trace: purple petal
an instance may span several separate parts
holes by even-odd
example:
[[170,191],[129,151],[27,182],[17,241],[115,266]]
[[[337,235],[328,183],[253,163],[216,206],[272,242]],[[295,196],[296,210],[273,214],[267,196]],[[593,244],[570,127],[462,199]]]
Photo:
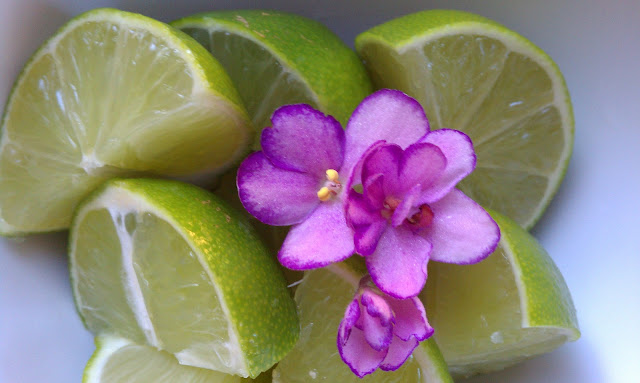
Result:
[[343,130],[338,122],[331,116],[327,116],[308,105],[300,104],[296,105],[288,105],[281,107],[275,111],[272,117],[272,128],[266,128],[262,131],[261,144],[264,153],[270,161],[279,167],[307,173],[323,178],[326,170],[331,169],[339,170],[343,162],[345,138]]
[[443,172],[447,165],[447,160],[441,150],[435,145],[428,143],[420,143],[409,146],[405,151],[400,164],[399,181],[402,186],[406,189],[410,188],[417,184],[421,184],[423,189],[426,189],[435,183],[441,177]]
[[384,178],[384,174],[377,174],[367,178],[367,181],[363,185],[363,193],[365,200],[370,208],[373,210],[379,210],[383,208],[385,196],[383,188]]
[[366,257],[367,268],[375,284],[383,291],[394,298],[403,299],[417,295],[425,284],[427,276],[427,264],[431,248],[431,244],[423,237],[415,234],[403,226],[386,230],[381,237],[376,249],[372,255]]
[[361,302],[365,309],[363,317],[363,327],[365,338],[371,347],[378,351],[388,348],[391,342],[393,335],[393,314],[386,299],[366,288],[361,297]]
[[433,223],[421,233],[433,246],[430,258],[435,261],[460,264],[469,264],[481,261],[494,251],[500,239],[500,232],[498,226],[488,213],[479,205],[459,190],[455,189],[438,201],[430,205],[434,215]]
[[394,336],[386,356],[380,365],[380,369],[386,371],[394,371],[404,364],[404,363],[412,353],[419,343],[416,339],[412,339],[405,341],[396,336]]
[[351,190],[349,192],[345,207],[346,218],[349,225],[354,228],[361,226],[367,226],[383,218],[378,213],[378,211],[372,209],[365,199],[363,195]]
[[351,333],[352,329],[358,321],[361,314],[359,304],[357,297],[347,306],[347,308],[345,311],[344,317],[339,326],[338,335],[338,342],[344,345],[347,341]]
[[359,255],[366,256],[371,255],[375,250],[381,236],[382,236],[388,225],[386,220],[381,219],[367,226],[360,226],[355,228],[354,240],[355,250]]
[[388,302],[395,315],[396,321],[394,328],[394,335],[406,341],[412,338],[422,341],[430,337],[434,331],[427,320],[424,306],[418,297],[410,297],[412,298],[400,300],[391,298]]
[[354,327],[349,337],[343,345],[339,339],[337,342],[338,350],[340,355],[343,360],[356,375],[361,378],[375,371],[383,360],[387,354],[387,350],[377,351],[370,347],[365,338],[363,331]]
[[320,204],[305,221],[291,228],[278,255],[279,260],[282,265],[290,269],[303,270],[323,267],[332,263],[341,261],[352,255],[354,251],[354,241],[352,229],[347,226],[342,201],[338,200]]
[[415,210],[415,203],[421,194],[422,188],[421,184],[416,184],[405,194],[404,198],[395,210],[391,218],[392,227],[396,227],[402,224],[407,217]]
[[380,215],[377,211],[373,211],[362,195],[350,190],[348,201],[346,205],[346,217],[348,225],[353,228],[354,232],[353,238],[355,247],[355,251],[359,254],[364,256],[372,254],[376,247],[379,239],[387,226],[387,222]]
[[401,192],[400,184],[398,180],[399,168],[404,154],[402,148],[396,145],[385,145],[380,147],[369,155],[365,160],[362,167],[362,180],[363,184],[370,184],[369,179],[379,174],[383,175],[383,192],[385,196],[402,197],[398,194]]
[[446,167],[437,182],[432,187],[427,199],[423,203],[430,203],[441,198],[455,187],[456,184],[473,171],[476,165],[476,157],[471,139],[464,133],[456,130],[446,129],[440,129],[429,133],[421,142],[430,143],[438,146],[444,155],[447,161]]
[[238,170],[237,185],[241,202],[247,211],[263,223],[277,226],[290,225],[303,221],[320,202],[317,196],[318,181],[307,174],[282,169],[275,166],[260,152],[256,152],[245,159]]
[[[351,189],[352,186],[356,185],[361,183],[361,177],[362,167],[365,160],[370,154],[378,150],[382,146],[386,145],[386,141],[380,140],[375,142],[368,148],[367,148],[351,171],[347,185],[347,189]],[[341,169],[340,172],[346,175],[349,171]]]
[[[381,140],[396,144],[404,148],[421,139],[429,130],[429,125],[423,109],[417,101],[403,93],[395,90],[384,89],[374,93],[363,100],[353,113],[347,125],[346,132],[345,157],[342,170],[345,175],[351,175],[353,169],[364,153],[374,142]],[[360,176],[356,174],[354,182],[359,183]]]

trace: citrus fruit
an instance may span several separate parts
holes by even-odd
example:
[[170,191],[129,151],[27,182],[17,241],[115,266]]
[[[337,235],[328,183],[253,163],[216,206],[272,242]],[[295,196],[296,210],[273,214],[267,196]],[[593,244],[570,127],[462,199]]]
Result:
[[359,102],[372,91],[372,86],[365,69],[356,54],[325,26],[308,18],[283,12],[256,10],[224,11],[199,14],[174,21],[172,25],[191,35],[214,55],[226,69],[243,99],[256,129],[260,130],[270,125],[270,117],[277,107],[286,104],[306,103],[335,117],[344,125]]
[[227,168],[245,154],[252,136],[249,120],[237,92],[221,66],[194,40],[178,30],[143,16],[112,9],[98,9],[79,15],[64,26],[39,48],[19,75],[7,103],[2,122],[0,146],[0,231],[6,235],[57,230],[68,227],[74,206],[91,190],[106,179],[117,175],[126,176],[145,174],[191,176]]
[[292,348],[297,339],[299,331],[295,305],[287,290],[284,279],[276,264],[243,216],[230,208],[214,195],[194,186],[175,181],[143,179],[111,179],[81,203],[72,223],[69,248],[71,281],[77,309],[87,328],[95,334],[110,334],[172,353],[181,364],[211,369],[231,374],[254,377],[274,364]]
[[523,360],[552,350],[566,342],[578,339],[580,335],[575,310],[570,293],[560,272],[547,253],[534,238],[513,221],[495,212],[490,212],[501,229],[501,240],[495,252],[482,262],[464,266],[432,262],[429,266],[429,276],[422,295],[430,322],[435,330],[434,336],[453,375],[465,376],[502,369]]
[[477,154],[477,167],[471,175],[461,182],[460,189],[484,206],[498,211],[510,217],[527,229],[535,224],[553,197],[565,173],[573,146],[574,122],[569,94],[561,73],[549,56],[519,34],[483,17],[459,11],[433,10],[408,15],[377,26],[356,37],[356,49],[363,59],[377,87],[399,89],[417,99],[424,107],[432,129],[449,128],[463,131],[471,137]]
[[177,382],[186,383],[242,383],[244,378],[211,370],[189,366],[179,364],[172,354],[144,345],[139,345],[123,338],[106,335],[96,337],[96,350],[86,366],[83,378],[83,383],[173,383]]
[[361,379],[356,376],[342,360],[338,353],[336,342],[338,328],[346,308],[353,298],[360,279],[366,272],[364,265],[359,263],[352,256],[350,260],[321,269],[306,271],[302,282],[298,285],[295,295],[295,299],[300,317],[301,330],[300,339],[293,350],[273,370],[273,383],[295,383],[316,381],[339,382],[343,383],[356,382],[385,383],[452,382],[445,363],[433,339],[423,341],[399,370],[388,372],[379,370]]

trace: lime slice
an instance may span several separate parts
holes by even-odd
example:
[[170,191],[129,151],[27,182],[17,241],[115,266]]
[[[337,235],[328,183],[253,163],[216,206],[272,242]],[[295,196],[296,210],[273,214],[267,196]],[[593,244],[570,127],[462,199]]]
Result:
[[172,353],[181,364],[211,369],[237,375],[254,377],[274,364],[292,348],[298,337],[299,329],[294,303],[289,295],[282,275],[275,263],[244,218],[213,195],[196,187],[175,181],[139,179],[122,180],[114,179],[107,182],[80,204],[73,222],[70,235],[70,271],[76,306],[87,328],[95,334],[113,334],[141,345],[147,345]]
[[255,127],[260,130],[271,125],[270,118],[275,109],[284,104],[307,103],[346,124],[352,112],[362,99],[372,92],[372,86],[364,67],[355,53],[324,25],[301,16],[274,11],[244,10],[240,11],[227,11],[199,14],[175,21],[171,24],[195,38],[217,58],[229,74],[244,101]]
[[429,339],[421,343],[401,368],[393,372],[377,371],[360,379],[344,363],[338,353],[336,343],[337,331],[347,306],[352,300],[360,279],[364,272],[364,265],[355,263],[354,259],[325,268],[307,271],[295,294],[301,325],[300,340],[292,351],[274,368],[273,383],[295,383],[319,381],[347,383],[352,382],[391,383],[423,383],[452,382],[443,359],[433,339]]
[[430,263],[427,285],[422,292],[430,322],[435,330],[434,336],[454,376],[465,376],[502,369],[523,360],[555,349],[567,341],[577,340],[580,335],[574,306],[569,291],[561,274],[549,256],[533,237],[511,220],[497,213],[491,212],[501,230],[501,240],[496,251],[485,260],[477,264],[461,266],[434,262]]
[[68,227],[73,209],[79,200],[105,179],[118,175],[135,175],[141,172],[172,176],[200,174],[227,168],[244,154],[252,138],[247,115],[230,80],[220,65],[203,48],[187,35],[160,22],[139,15],[111,9],[98,9],[80,15],[65,25],[36,52],[17,79],[8,101],[2,122],[0,148],[0,232],[10,234],[58,230]]
[[569,95],[562,75],[550,57],[523,37],[494,22],[479,16],[459,11],[435,10],[413,14],[393,20],[364,32],[356,38],[356,48],[366,64],[377,87],[397,88],[416,98],[424,107],[433,129],[450,128],[466,132],[473,140],[477,156],[477,169],[459,185],[462,190],[484,206],[505,214],[526,228],[531,228],[543,213],[557,189],[565,173],[573,146],[574,122]]
[[160,351],[152,347],[133,343],[123,338],[105,335],[96,338],[96,350],[86,366],[83,377],[83,383],[173,383],[177,382],[186,383],[241,383],[243,378],[211,370],[182,365],[178,363],[174,356],[164,351]]

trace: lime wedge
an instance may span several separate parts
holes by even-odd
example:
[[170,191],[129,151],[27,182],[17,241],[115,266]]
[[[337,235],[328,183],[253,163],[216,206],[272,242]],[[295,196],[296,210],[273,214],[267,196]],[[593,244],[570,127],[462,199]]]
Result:
[[433,10],[408,15],[370,29],[356,38],[356,49],[365,62],[377,87],[397,88],[416,98],[424,107],[433,129],[450,128],[464,131],[472,138],[477,154],[477,169],[459,185],[462,190],[482,205],[507,215],[526,228],[531,228],[541,216],[555,193],[565,173],[573,147],[574,121],[568,91],[559,69],[549,56],[523,37],[494,22],[479,16],[459,11]]
[[79,206],[70,233],[70,273],[76,306],[87,328],[95,334],[110,334],[172,353],[181,364],[211,369],[231,374],[254,377],[271,367],[292,348],[298,337],[299,329],[294,303],[287,290],[282,274],[245,219],[213,195],[194,186],[174,181],[142,179],[113,179],[104,184]]
[[149,346],[135,344],[123,338],[106,335],[96,337],[96,350],[86,366],[83,377],[83,383],[173,383],[177,382],[186,383],[243,383],[243,378],[211,370],[182,365],[178,363],[174,356],[164,351],[161,351]]
[[430,263],[427,285],[422,292],[430,322],[435,330],[434,336],[452,373],[456,376],[465,376],[502,369],[525,359],[550,351],[569,341],[576,341],[580,335],[574,306],[569,291],[561,274],[549,256],[533,237],[511,220],[497,213],[491,213],[501,230],[501,240],[496,251],[485,260],[477,264],[461,266],[434,262]]
[[392,372],[378,370],[360,380],[343,362],[338,353],[336,342],[338,328],[346,308],[352,299],[360,279],[364,273],[364,266],[351,260],[324,268],[307,271],[295,294],[295,299],[300,317],[301,329],[300,339],[293,350],[273,370],[273,383],[297,383],[317,381],[346,383],[353,382],[388,383],[425,383],[452,382],[445,363],[433,339],[422,342],[401,368]]
[[365,69],[356,54],[325,26],[305,17],[276,11],[242,10],[205,13],[174,21],[172,25],[191,35],[217,58],[229,74],[244,101],[255,127],[259,130],[270,125],[271,114],[278,107],[285,104],[306,103],[333,116],[344,125],[360,101],[373,90]]
[[68,228],[74,206],[94,187],[110,177],[151,173],[160,175],[185,176],[224,170],[245,154],[252,134],[246,112],[228,76],[207,51],[187,35],[160,22],[139,15],[111,9],[99,9],[79,15],[64,26],[36,52],[17,79],[5,109],[0,142],[0,232],[8,235]]

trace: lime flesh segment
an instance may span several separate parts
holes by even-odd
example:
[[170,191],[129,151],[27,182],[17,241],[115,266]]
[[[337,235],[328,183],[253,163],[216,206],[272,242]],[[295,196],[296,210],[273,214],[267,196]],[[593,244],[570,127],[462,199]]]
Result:
[[96,340],[96,350],[85,368],[83,379],[83,383],[172,383],[176,382],[189,383],[241,383],[243,378],[211,370],[182,365],[169,353],[161,351],[149,346],[136,344],[127,339],[110,336],[98,336]]
[[373,90],[365,69],[356,54],[325,26],[308,18],[276,11],[242,10],[205,13],[178,20],[171,23],[195,38],[216,57],[228,72],[244,101],[255,126],[259,130],[270,125],[271,114],[278,107],[285,104],[306,103],[333,116],[344,125],[360,101]]
[[432,262],[429,268],[429,276],[423,295],[430,321],[435,330],[435,338],[453,375],[464,376],[499,370],[531,357],[550,351],[567,342],[576,340],[580,336],[575,310],[572,299],[563,277],[545,250],[527,233],[513,221],[494,212],[492,215],[500,227],[502,235],[499,246],[493,254],[478,264],[462,266]]
[[274,364],[289,351],[297,339],[299,330],[295,308],[281,273],[244,218],[211,194],[193,186],[174,181],[137,179],[123,180],[114,179],[107,182],[82,203],[73,222],[70,243],[70,267],[73,290],[77,308],[86,326],[95,334],[110,334],[172,353],[181,364],[211,369],[237,375],[254,377]]
[[111,9],[98,9],[80,15],[65,25],[36,52],[17,79],[5,109],[0,146],[0,232],[7,234],[58,230],[68,227],[73,209],[80,199],[104,180],[114,176],[129,176],[145,173],[175,176],[185,176],[218,171],[227,168],[244,154],[252,137],[249,121],[239,96],[220,64],[196,42],[185,34],[160,22],[139,15]]
[[433,339],[422,342],[402,367],[395,371],[389,372],[379,370],[361,379],[356,376],[340,358],[336,345],[337,331],[346,308],[353,298],[359,280],[362,274],[351,260],[346,263],[336,264],[325,268],[305,272],[304,278],[298,287],[295,294],[301,325],[300,340],[294,349],[276,367],[273,374],[273,383],[297,383],[315,381],[340,382],[403,383],[452,382],[443,359]]
[[390,21],[361,34],[356,39],[356,49],[363,59],[377,87],[399,89],[416,98],[424,107],[432,129],[449,128],[464,131],[473,140],[477,156],[477,170],[460,183],[460,188],[473,199],[508,216],[526,228],[531,228],[543,213],[563,178],[573,146],[574,122],[569,95],[562,75],[549,56],[523,37],[494,22],[479,16],[459,11],[434,10],[421,12]]

